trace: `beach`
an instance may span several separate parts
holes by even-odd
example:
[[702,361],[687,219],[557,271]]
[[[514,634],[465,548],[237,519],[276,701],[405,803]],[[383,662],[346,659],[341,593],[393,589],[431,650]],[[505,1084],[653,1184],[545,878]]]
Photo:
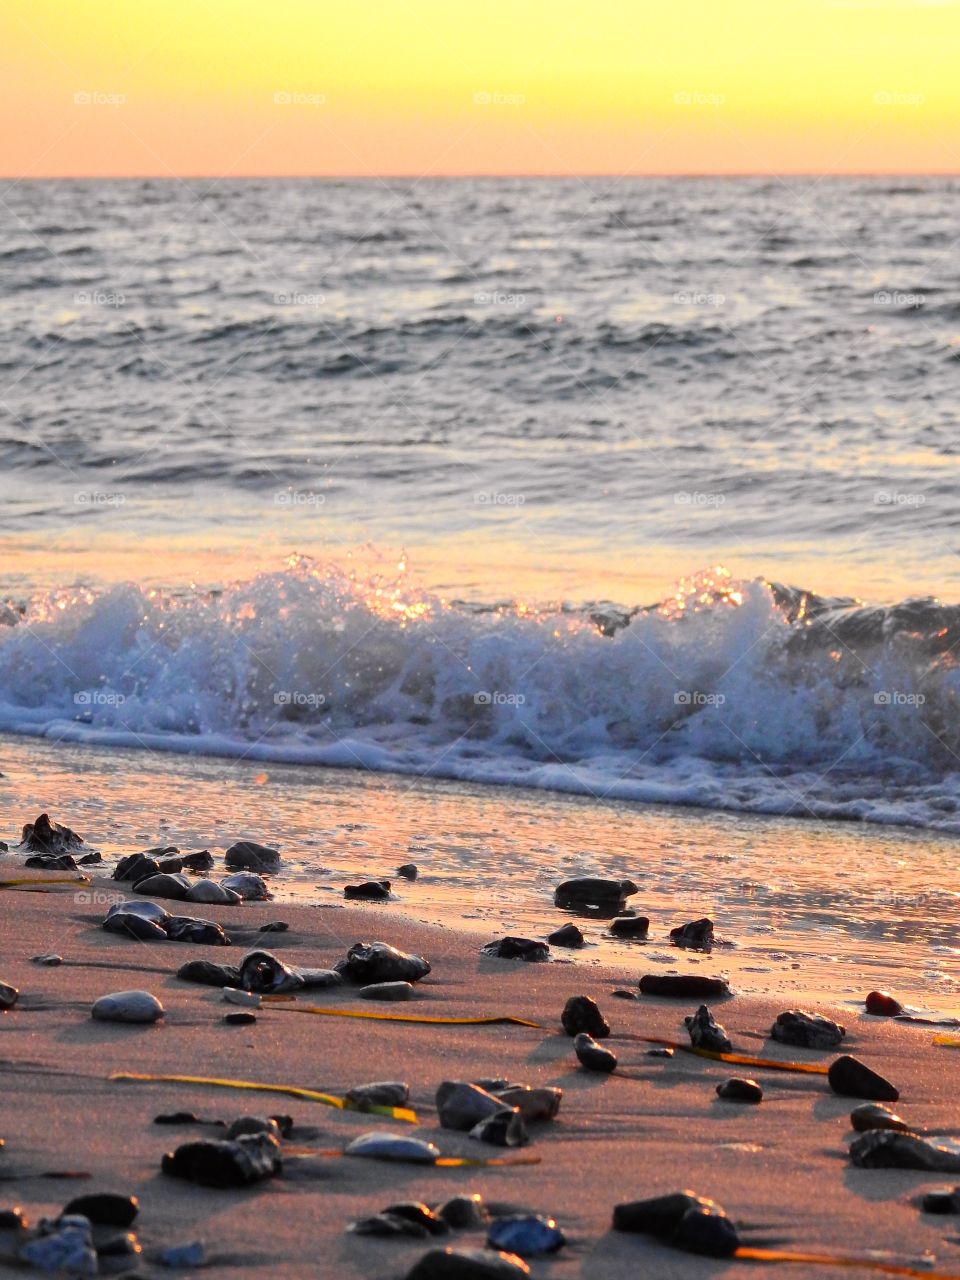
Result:
[[[755,1241],[778,1241],[781,1247],[876,1254],[900,1262],[935,1254],[937,1274],[960,1274],[955,1220],[920,1214],[917,1195],[950,1179],[916,1172],[851,1168],[847,1153],[853,1100],[833,1095],[823,1077],[759,1070],[765,1097],[758,1107],[720,1101],[714,1087],[736,1071],[725,1064],[678,1052],[670,1059],[649,1057],[638,1035],[685,1041],[683,1020],[697,1001],[613,998],[612,989],[637,986],[636,965],[570,965],[556,947],[548,964],[481,957],[475,936],[413,923],[380,905],[324,907],[272,902],[198,909],[234,935],[233,948],[147,943],[106,933],[99,927],[109,905],[135,895],[102,874],[80,889],[2,891],[3,980],[21,988],[19,1003],[2,1017],[3,1167],[9,1191],[32,1220],[55,1213],[74,1195],[103,1190],[137,1195],[144,1274],[165,1274],[151,1262],[162,1245],[204,1240],[207,1275],[402,1277],[429,1245],[418,1241],[360,1238],[347,1225],[403,1199],[439,1203],[462,1192],[551,1215],[569,1243],[549,1260],[532,1259],[533,1275],[625,1278],[639,1274],[684,1278],[746,1275],[759,1264],[695,1257],[643,1236],[612,1232],[611,1213],[616,1203],[688,1188],[718,1200]],[[111,1082],[112,1072],[224,1077],[342,1093],[376,1078],[407,1080],[420,1123],[415,1133],[435,1141],[445,1155],[517,1156],[438,1126],[433,1096],[440,1081],[496,1077],[564,1089],[557,1119],[529,1126],[536,1164],[490,1169],[439,1169],[342,1158],[290,1157],[278,1178],[241,1191],[201,1188],[160,1174],[162,1154],[215,1128],[156,1126],[156,1113],[192,1110],[205,1119],[289,1113],[295,1122],[288,1147],[338,1149],[362,1131],[406,1126],[287,1097],[184,1084]],[[377,939],[432,958],[433,969],[402,1006],[359,1000],[350,988],[301,993],[293,1003],[262,1006],[255,1025],[228,1026],[220,990],[177,980],[178,966],[198,958],[236,963],[246,947],[264,945],[290,964],[328,968],[356,941]],[[919,1128],[941,1133],[956,1123],[955,1050],[934,1046],[932,1029],[818,1004],[848,1027],[843,1047],[900,1086],[899,1112]],[[739,1051],[826,1064],[834,1054],[792,1049],[765,1039],[784,1002],[736,995],[712,1006]],[[568,996],[593,996],[611,1024],[619,1070],[607,1077],[580,1069],[558,1018]],[[92,1021],[90,1004],[105,992],[144,987],[164,1002],[164,1019],[148,1027]],[[444,1017],[517,1016],[538,1027],[427,1025],[297,1014],[308,1002],[331,1008]],[[783,1264],[783,1275],[832,1277],[852,1272],[820,1265]],[[59,952],[65,964],[50,969],[30,961],[41,952]],[[454,1233],[453,1247],[482,1244],[482,1233]],[[259,925],[279,919],[290,924],[286,933],[259,934]],[[90,1174],[82,1180],[39,1177],[57,1169]],[[546,903],[544,925],[557,924],[557,909]]]

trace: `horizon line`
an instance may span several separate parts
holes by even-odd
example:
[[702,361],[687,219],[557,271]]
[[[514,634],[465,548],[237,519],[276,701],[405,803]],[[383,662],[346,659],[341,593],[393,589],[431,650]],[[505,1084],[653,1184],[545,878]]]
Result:
[[381,181],[400,180],[421,182],[433,181],[508,180],[534,181],[543,179],[576,181],[591,178],[606,178],[620,181],[654,179],[741,179],[750,178],[780,181],[797,178],[838,179],[850,178],[907,179],[960,178],[959,169],[902,171],[868,170],[832,171],[800,170],[781,173],[754,171],[653,171],[642,173],[619,173],[615,171],[504,173],[489,172],[440,174],[407,172],[387,173],[252,173],[230,174],[191,173],[71,174],[26,174],[0,173],[0,182],[107,181],[177,181],[200,180],[210,182],[245,181],[296,181]]

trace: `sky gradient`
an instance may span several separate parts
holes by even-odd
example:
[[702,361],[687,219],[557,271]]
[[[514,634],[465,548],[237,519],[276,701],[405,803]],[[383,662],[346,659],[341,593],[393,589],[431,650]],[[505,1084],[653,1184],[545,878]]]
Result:
[[3,177],[136,176],[752,173],[956,173],[960,171],[960,9],[958,0],[637,0],[540,0],[236,0],[3,0],[0,10],[0,170]]

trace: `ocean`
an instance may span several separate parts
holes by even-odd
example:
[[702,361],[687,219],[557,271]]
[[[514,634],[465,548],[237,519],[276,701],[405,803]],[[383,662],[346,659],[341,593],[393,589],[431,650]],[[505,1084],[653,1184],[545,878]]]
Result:
[[0,185],[0,439],[3,528],[0,563],[0,731],[75,750],[102,748],[234,758],[250,769],[317,766],[573,793],[599,804],[662,804],[808,820],[853,820],[947,834],[960,830],[960,647],[957,387],[960,380],[960,290],[955,271],[957,181],[945,179],[594,179],[6,181]]

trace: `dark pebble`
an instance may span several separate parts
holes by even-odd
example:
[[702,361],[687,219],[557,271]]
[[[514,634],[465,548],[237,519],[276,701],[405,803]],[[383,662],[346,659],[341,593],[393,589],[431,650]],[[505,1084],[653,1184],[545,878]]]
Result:
[[24,1229],[27,1225],[27,1220],[22,1210],[18,1207],[6,1210],[0,1210],[0,1230],[19,1230]]
[[761,1086],[754,1079],[734,1077],[716,1086],[716,1091],[719,1097],[724,1100],[754,1104],[758,1104],[762,1101],[763,1093]]
[[638,993],[624,989],[614,989],[611,993],[611,995],[619,999],[635,1001],[639,999]]
[[400,877],[410,881],[415,881],[418,876],[418,869],[415,863],[407,863],[397,868],[396,874]]
[[24,864],[26,868],[50,871],[64,871],[77,869],[77,861],[69,854],[45,854],[32,855],[26,859]]
[[615,906],[622,903],[626,898],[638,892],[638,886],[630,879],[617,880],[589,877],[579,877],[564,882],[555,890],[555,904],[560,907],[569,906]]
[[682,948],[698,950],[710,950],[714,939],[714,922],[709,918],[705,917],[674,928],[670,930],[670,938],[674,945]]
[[675,1053],[674,1049],[668,1046],[660,1046],[647,1050],[647,1056],[669,1059],[674,1057]]
[[921,1206],[923,1212],[938,1215],[951,1215],[960,1213],[960,1188],[936,1188],[925,1193],[922,1198]]
[[204,1140],[186,1143],[162,1157],[161,1168],[163,1173],[201,1185],[216,1187],[234,1187],[247,1186],[276,1176],[280,1171],[282,1163],[278,1141],[268,1134],[260,1133],[232,1141]]
[[729,996],[731,992],[726,979],[691,974],[673,975],[649,974],[642,977],[638,983],[640,992],[647,995],[672,998],[715,998]]
[[266,933],[281,933],[289,930],[289,924],[284,921],[272,921],[260,926],[258,931]]
[[210,986],[241,988],[241,976],[239,967],[219,964],[204,960],[193,960],[181,966],[176,975],[178,979]]
[[627,1202],[615,1206],[613,1214],[613,1227],[617,1231],[646,1234],[665,1239],[673,1234],[686,1214],[693,1208],[713,1206],[713,1202],[690,1191],[675,1193],[637,1201]]
[[214,859],[211,853],[207,849],[193,853],[184,855],[180,858],[183,868],[196,871],[203,871],[212,869],[214,865]]
[[159,862],[154,858],[141,853],[134,853],[121,859],[113,872],[112,878],[116,881],[130,881],[134,882],[159,874]]
[[444,1235],[449,1233],[450,1229],[449,1223],[437,1215],[423,1202],[409,1201],[391,1205],[384,1209],[383,1213],[420,1225],[431,1235]]
[[481,953],[490,956],[506,959],[518,959],[530,962],[539,962],[549,960],[549,948],[546,943],[526,938],[508,936],[489,943],[481,948]]
[[878,1103],[864,1103],[854,1108],[850,1115],[851,1127],[858,1132],[866,1132],[879,1129],[903,1132],[912,1132],[910,1125],[890,1109]]
[[822,1050],[834,1048],[840,1044],[846,1033],[845,1029],[842,1025],[820,1015],[815,1015],[799,1010],[791,1010],[780,1013],[771,1029],[771,1037],[779,1042],[804,1048]]
[[202,1119],[192,1112],[181,1111],[170,1113],[163,1113],[154,1117],[153,1123],[163,1125],[210,1124],[225,1126],[226,1122],[219,1120],[208,1120]]
[[79,858],[77,861],[78,866],[94,865],[103,863],[102,854],[98,851],[89,853]]
[[610,1036],[610,1028],[594,1000],[583,995],[570,997],[567,1001],[561,1014],[561,1023],[565,1032],[572,1037],[584,1032],[597,1039],[602,1039]]
[[736,1227],[719,1205],[699,1206],[689,1209],[680,1222],[670,1241],[676,1247],[692,1253],[714,1257],[729,1257],[735,1253],[740,1244]]
[[710,1051],[726,1053],[732,1051],[732,1045],[722,1025],[716,1022],[706,1005],[701,1005],[695,1014],[685,1017],[684,1021],[693,1047],[705,1049]]
[[457,1229],[470,1229],[483,1226],[490,1220],[490,1214],[480,1194],[454,1196],[436,1208],[436,1216],[444,1221],[451,1227]]
[[390,900],[390,881],[383,881],[368,881],[353,885],[347,885],[344,889],[344,898],[352,900],[381,901]]
[[553,945],[568,948],[582,948],[586,942],[581,930],[573,922],[568,922],[548,935],[547,941]]
[[893,997],[886,992],[872,991],[866,996],[865,1003],[866,1012],[876,1016],[895,1017],[903,1013],[903,1006]]
[[225,1014],[222,1021],[228,1025],[248,1025],[255,1024],[257,1020],[256,1015],[250,1012],[239,1011]]
[[899,1098],[899,1090],[883,1077],[852,1056],[844,1055],[832,1062],[828,1071],[828,1081],[833,1091],[841,1095],[886,1102],[896,1102]]
[[225,856],[225,864],[232,869],[249,869],[257,872],[274,868],[280,864],[281,858],[278,850],[250,841],[238,841],[227,849]]
[[582,1066],[588,1070],[601,1073],[610,1073],[614,1071],[617,1065],[617,1058],[615,1054],[598,1043],[588,1033],[582,1032],[574,1038],[574,1049],[577,1057]]
[[521,1280],[530,1274],[528,1266],[518,1256],[489,1249],[456,1250],[449,1248],[432,1250],[419,1259],[407,1274],[406,1280]]
[[107,1193],[97,1193],[73,1198],[63,1209],[63,1215],[79,1214],[87,1218],[93,1224],[125,1228],[131,1225],[139,1211],[139,1203],[136,1197]]
[[[134,1232],[124,1232],[119,1234],[109,1235],[94,1245],[97,1255],[100,1259],[139,1257],[142,1253],[142,1247]],[[134,1263],[130,1268],[131,1270],[138,1264]],[[124,1272],[129,1268],[123,1267]]]
[[646,939],[649,931],[649,918],[642,916],[618,916],[609,922],[609,931],[616,937],[638,939]]
[[19,996],[19,989],[7,983],[0,982],[0,1012],[5,1012],[12,1008],[16,1003]]

